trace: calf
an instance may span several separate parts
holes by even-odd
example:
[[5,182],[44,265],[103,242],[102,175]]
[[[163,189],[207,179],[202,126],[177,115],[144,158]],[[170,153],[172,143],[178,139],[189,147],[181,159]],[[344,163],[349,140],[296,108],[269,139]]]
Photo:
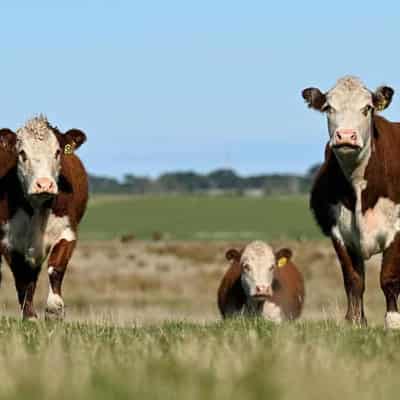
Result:
[[363,302],[363,296],[365,288],[365,261],[375,254],[383,253],[380,281],[386,300],[385,326],[389,328],[400,328],[400,314],[398,310],[397,301],[400,290],[400,124],[389,121],[376,114],[389,106],[394,92],[392,88],[384,86],[372,92],[357,78],[345,77],[338,81],[332,89],[324,93],[316,88],[306,88],[301,94],[310,107],[327,115],[329,139],[325,149],[325,160],[318,173],[312,189],[310,204],[317,222],[324,234],[330,237],[341,265],[348,305],[346,319],[357,324],[366,324]]
[[81,162],[74,152],[87,138],[80,130],[72,129],[63,134],[56,128],[50,125],[45,117],[39,116],[30,120],[15,133],[8,129],[0,129],[0,251],[9,265],[14,276],[18,298],[24,319],[35,319],[37,315],[32,305],[38,276],[43,262],[48,258],[49,291],[45,313],[46,318],[59,319],[64,317],[64,304],[61,294],[62,280],[76,243],[78,225],[85,211],[88,198],[88,181],[86,172]]
[[239,314],[253,314],[263,316],[267,319],[278,323],[284,320],[292,320],[299,317],[303,307],[305,291],[303,277],[291,260],[292,254],[291,250],[285,248],[280,250],[275,254],[267,244],[259,241],[254,241],[247,245],[243,250],[231,249],[226,252],[226,257],[231,263],[221,282],[218,292],[218,304],[220,312],[224,318]]

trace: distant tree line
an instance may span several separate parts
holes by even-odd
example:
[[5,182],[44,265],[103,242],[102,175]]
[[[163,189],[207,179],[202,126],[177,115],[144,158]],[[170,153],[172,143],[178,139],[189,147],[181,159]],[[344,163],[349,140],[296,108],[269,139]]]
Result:
[[90,188],[92,193],[135,194],[156,194],[169,193],[173,194],[184,193],[202,193],[211,195],[215,195],[227,193],[242,195],[252,195],[257,196],[275,194],[299,194],[308,192],[315,174],[318,169],[319,165],[313,165],[305,175],[287,174],[264,174],[244,177],[239,175],[232,169],[219,169],[206,174],[200,174],[192,171],[182,172],[173,172],[165,173],[154,179],[147,177],[126,174],[122,180],[110,177],[90,175]]

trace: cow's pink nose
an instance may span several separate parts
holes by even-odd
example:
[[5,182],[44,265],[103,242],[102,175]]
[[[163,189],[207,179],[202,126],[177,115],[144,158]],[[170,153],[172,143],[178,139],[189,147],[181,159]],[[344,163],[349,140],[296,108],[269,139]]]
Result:
[[267,287],[264,285],[257,285],[256,288],[256,294],[265,294],[267,291]]
[[54,181],[48,178],[40,178],[35,180],[34,190],[35,194],[47,193],[51,193],[51,194],[55,193],[55,186]]
[[357,131],[356,131],[352,129],[340,129],[335,132],[335,144],[338,145],[347,145],[345,144],[353,145],[357,145],[357,141],[358,137],[357,135]]
[[256,293],[254,294],[257,296],[272,296],[273,294],[272,286],[262,285],[256,285],[255,290]]

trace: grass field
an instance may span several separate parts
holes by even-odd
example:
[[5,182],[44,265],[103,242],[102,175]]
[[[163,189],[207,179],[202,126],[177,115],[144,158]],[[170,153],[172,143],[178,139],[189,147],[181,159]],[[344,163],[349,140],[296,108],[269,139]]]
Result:
[[[67,309],[67,318],[64,324],[25,323],[19,322],[16,295],[9,269],[4,266],[0,302],[0,349],[0,399],[76,399],[210,400],[277,399],[316,400],[345,399],[360,400],[397,398],[400,388],[400,333],[383,330],[384,297],[379,287],[379,256],[367,262],[367,289],[365,299],[369,328],[354,328],[344,324],[345,298],[340,269],[332,247],[327,240],[322,240],[309,212],[306,197],[253,199],[233,197],[112,197],[92,198],[87,216],[82,227],[80,240],[68,268],[63,291]],[[249,239],[268,239],[275,249],[285,246],[293,250],[294,260],[304,275],[306,287],[306,300],[303,314],[299,322],[275,326],[265,321],[239,319],[222,323],[216,304],[217,287],[226,268],[225,251],[231,247],[242,247]],[[42,316],[48,289],[48,277],[44,270],[40,277],[35,301],[38,313]],[[135,234],[135,239],[121,240],[124,234]],[[154,232],[162,233],[161,239],[153,240]]]
[[132,233],[139,239],[150,239],[154,232],[159,232],[169,239],[203,240],[268,239],[286,238],[295,239],[311,239],[322,238],[315,224],[308,208],[308,198],[303,196],[253,198],[239,197],[159,196],[144,197],[114,196],[99,196],[93,198],[81,228],[81,238],[86,239],[112,239],[120,235]]
[[130,327],[118,328],[102,323],[97,325],[83,324],[45,325],[23,324],[11,319],[3,319],[0,323],[0,399],[41,399],[45,398],[70,399],[91,399],[198,400],[288,399],[305,400],[336,399],[369,400],[397,398],[400,387],[399,375],[400,371],[400,335],[380,329],[362,329],[352,328],[325,321],[276,326],[260,320],[236,320],[224,323],[196,324],[181,322],[171,322],[152,327],[140,328]]

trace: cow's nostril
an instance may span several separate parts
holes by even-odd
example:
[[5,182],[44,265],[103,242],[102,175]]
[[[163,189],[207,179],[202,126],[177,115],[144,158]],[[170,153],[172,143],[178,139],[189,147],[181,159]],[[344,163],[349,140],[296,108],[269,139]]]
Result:
[[54,191],[55,187],[55,181],[54,183],[51,179],[41,178],[42,179],[38,179],[35,183],[35,188],[38,193],[46,192],[50,192]]

